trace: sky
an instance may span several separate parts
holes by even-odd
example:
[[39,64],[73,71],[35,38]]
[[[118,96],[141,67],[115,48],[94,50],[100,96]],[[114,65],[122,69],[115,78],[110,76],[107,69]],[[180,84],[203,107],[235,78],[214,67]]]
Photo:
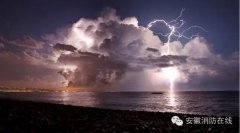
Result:
[[[45,0],[37,1],[24,0],[20,1],[14,0],[2,0],[0,7],[0,86],[33,87],[31,88],[47,87],[56,88],[64,86],[86,88],[90,90],[119,91],[164,91],[173,88],[177,90],[239,90],[239,5],[238,0],[185,0],[181,1],[177,0],[168,0],[164,1],[154,0],[90,0],[86,1],[76,0],[53,0],[49,1]],[[170,33],[170,29],[164,23],[158,22],[149,27],[150,22],[157,19],[164,19],[167,23],[178,17],[182,9],[185,9],[181,17],[177,21],[169,24],[177,26],[184,23],[178,30],[181,32],[189,27],[197,25],[202,28],[193,28],[183,34],[188,37],[198,34],[191,39],[172,37],[167,44],[168,38],[157,33]],[[169,52],[166,52],[169,47]]]

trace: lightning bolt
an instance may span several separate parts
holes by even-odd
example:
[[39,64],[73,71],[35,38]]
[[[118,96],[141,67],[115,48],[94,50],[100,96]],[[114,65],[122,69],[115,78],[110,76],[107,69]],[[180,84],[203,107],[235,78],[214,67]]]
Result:
[[[169,45],[173,37],[175,37],[177,41],[181,38],[187,39],[189,40],[194,38],[195,37],[199,36],[198,34],[190,36],[187,36],[184,34],[194,28],[200,29],[201,30],[205,32],[208,32],[203,27],[196,25],[191,26],[185,29],[182,29],[185,23],[186,23],[182,18],[181,20],[184,11],[186,10],[184,9],[182,9],[179,15],[179,16],[174,19],[170,21],[167,21],[163,19],[157,19],[150,22],[147,26],[148,29],[152,28],[155,24],[162,23],[170,30],[170,32],[166,34],[153,32],[156,34],[158,34],[162,36],[167,37],[167,42],[165,43],[167,47],[167,51],[166,51],[165,55],[169,55],[170,50],[170,46]],[[171,67],[163,69],[163,71],[168,77],[169,83],[170,81],[170,87],[172,93],[176,76],[178,71],[177,68],[172,68]]]
[[185,33],[190,30],[194,28],[200,29],[201,30],[205,32],[208,32],[203,27],[196,25],[194,25],[182,30],[181,29],[186,22],[182,19],[181,20],[184,11],[186,10],[184,9],[182,9],[179,16],[172,20],[168,22],[166,20],[162,19],[158,19],[154,20],[149,23],[148,23],[147,27],[148,29],[152,28],[155,24],[159,23],[163,23],[170,31],[170,32],[166,34],[154,32],[156,34],[158,34],[162,36],[167,37],[167,43],[166,41],[167,49],[166,55],[169,55],[170,49],[169,43],[170,44],[172,38],[174,37],[178,38],[176,39],[177,41],[181,38],[187,39],[189,40],[194,38],[195,37],[199,36],[198,34],[190,36],[186,36]]

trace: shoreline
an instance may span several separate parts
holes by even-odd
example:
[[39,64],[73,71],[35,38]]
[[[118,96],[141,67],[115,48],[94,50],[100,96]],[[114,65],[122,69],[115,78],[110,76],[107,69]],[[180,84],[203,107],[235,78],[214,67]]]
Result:
[[[186,124],[186,117],[203,117],[208,115],[185,114],[166,112],[153,112],[125,110],[102,109],[98,108],[67,105],[48,103],[37,102],[29,101],[24,101],[4,99],[0,99],[0,132],[49,132],[93,132],[144,132],[189,132],[219,132],[238,133],[239,129],[239,117],[232,117],[232,124],[197,124],[199,125],[191,124]],[[184,122],[182,126],[178,126],[171,122],[171,117],[176,115],[180,117]]]

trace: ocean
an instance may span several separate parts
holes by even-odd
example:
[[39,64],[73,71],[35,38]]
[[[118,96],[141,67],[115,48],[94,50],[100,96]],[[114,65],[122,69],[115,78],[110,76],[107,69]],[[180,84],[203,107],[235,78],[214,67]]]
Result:
[[178,92],[170,93],[154,94],[150,92],[73,92],[11,92],[0,92],[0,98],[33,101],[37,101],[51,103],[64,104],[68,105],[81,106],[103,108],[109,109],[130,110],[144,111],[163,112],[185,113],[192,114],[200,114],[220,116],[239,116],[239,91],[212,91],[208,92],[207,91],[203,92]]

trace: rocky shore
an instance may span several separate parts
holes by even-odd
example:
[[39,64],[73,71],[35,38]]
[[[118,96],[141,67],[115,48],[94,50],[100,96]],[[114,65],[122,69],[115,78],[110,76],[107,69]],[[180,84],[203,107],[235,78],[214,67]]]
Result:
[[[154,112],[132,111],[113,110],[107,109],[103,109],[83,107],[79,107],[67,105],[62,105],[46,103],[31,102],[25,101],[19,101],[0,99],[0,133],[14,133],[45,132],[56,133],[54,132],[63,133],[92,133],[90,132],[129,133],[142,132],[146,133],[150,132],[163,133],[184,133],[182,132],[201,133],[209,132],[218,133],[239,133],[239,117],[232,117],[232,124],[186,124],[186,117],[197,117],[194,115],[186,114],[166,113]],[[176,115],[180,117],[184,122],[182,126],[178,126],[171,122],[171,118]],[[197,116],[202,117],[198,115]]]

